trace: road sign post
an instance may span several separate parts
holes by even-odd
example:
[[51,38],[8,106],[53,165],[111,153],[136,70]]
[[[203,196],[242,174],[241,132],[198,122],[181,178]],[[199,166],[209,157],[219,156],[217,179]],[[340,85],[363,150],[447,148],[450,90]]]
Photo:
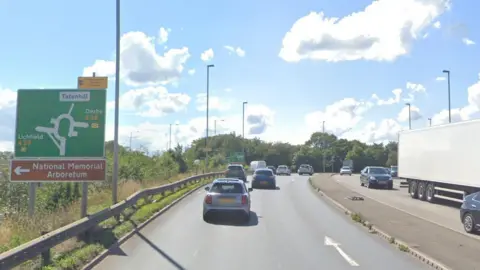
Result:
[[[81,182],[104,181],[106,168],[105,154],[106,94],[106,84],[107,80],[103,77],[91,80],[85,77],[80,77],[78,89],[18,89],[17,94],[17,102],[14,157],[10,165],[10,181],[15,182],[30,182],[31,186],[35,186],[35,182]],[[35,193],[31,187],[29,210],[34,208]]]
[[[79,77],[78,80],[77,87],[80,89],[107,89],[108,87],[108,77],[96,77],[96,73],[94,72],[93,71],[92,77]],[[81,210],[80,208],[81,218],[87,216],[88,206],[88,182],[83,182],[82,185]]]

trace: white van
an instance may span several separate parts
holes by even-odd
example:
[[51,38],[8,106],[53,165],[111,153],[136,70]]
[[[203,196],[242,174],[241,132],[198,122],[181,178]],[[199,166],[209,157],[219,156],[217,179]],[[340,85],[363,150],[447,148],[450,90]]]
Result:
[[249,170],[253,172],[257,169],[264,168],[268,167],[267,166],[266,162],[264,161],[253,161],[250,163],[250,167]]

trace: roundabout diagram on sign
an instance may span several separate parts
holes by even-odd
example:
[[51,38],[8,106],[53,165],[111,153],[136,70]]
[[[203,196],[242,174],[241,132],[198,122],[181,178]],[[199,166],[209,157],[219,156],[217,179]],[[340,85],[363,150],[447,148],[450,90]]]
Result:
[[74,108],[75,103],[72,103],[68,112],[60,115],[56,118],[51,118],[50,122],[54,127],[48,127],[38,126],[34,129],[38,132],[44,133],[48,135],[52,140],[59,150],[59,156],[65,156],[66,150],[66,146],[67,138],[60,135],[59,130],[60,124],[63,119],[67,119],[70,125],[69,130],[67,136],[70,137],[77,137],[78,133],[74,128],[88,128],[89,124],[85,122],[76,122],[72,115],[71,115]]

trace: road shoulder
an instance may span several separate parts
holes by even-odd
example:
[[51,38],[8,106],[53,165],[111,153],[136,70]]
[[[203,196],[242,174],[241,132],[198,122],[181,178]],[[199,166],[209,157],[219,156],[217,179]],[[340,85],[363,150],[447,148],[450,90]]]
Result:
[[[409,247],[429,256],[452,269],[479,269],[478,251],[480,251],[480,241],[437,225],[365,197],[349,189],[333,180],[330,174],[319,174],[312,177],[310,182],[313,187],[319,190],[334,201],[340,204],[351,212],[360,214],[362,218],[389,235],[406,243]],[[363,200],[351,200],[347,198],[351,196],[356,196],[363,197]]]

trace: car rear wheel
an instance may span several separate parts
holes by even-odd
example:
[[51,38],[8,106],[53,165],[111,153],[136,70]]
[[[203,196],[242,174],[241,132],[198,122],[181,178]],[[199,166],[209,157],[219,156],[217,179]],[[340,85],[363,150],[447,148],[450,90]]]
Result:
[[243,221],[246,223],[248,223],[250,220],[251,212],[249,212],[249,213],[244,215],[243,217]]
[[210,219],[208,215],[206,214],[203,215],[203,220],[208,223],[210,222]]
[[475,225],[475,221],[473,217],[470,213],[466,213],[463,218],[462,221],[462,222],[464,226],[464,230],[468,233],[473,233],[474,231]]

